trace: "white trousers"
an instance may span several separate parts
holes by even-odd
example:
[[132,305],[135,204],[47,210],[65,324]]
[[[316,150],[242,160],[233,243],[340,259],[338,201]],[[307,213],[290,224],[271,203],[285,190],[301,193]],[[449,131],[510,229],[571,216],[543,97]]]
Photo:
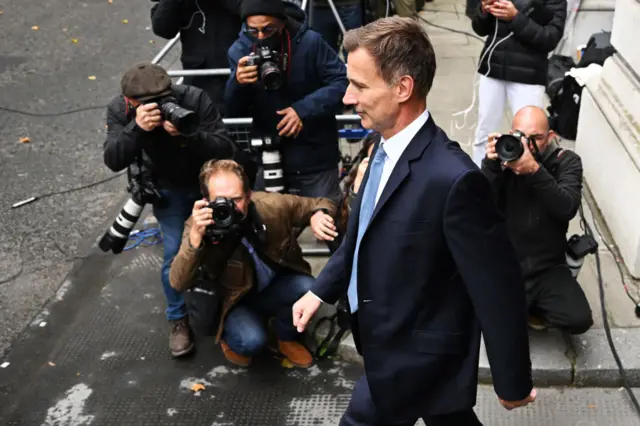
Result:
[[505,106],[505,100],[509,103],[513,117],[517,111],[526,106],[537,106],[543,108],[545,88],[541,85],[532,85],[499,80],[480,75],[478,102],[478,119],[475,138],[472,149],[472,156],[475,163],[479,166],[486,153],[486,146],[489,134],[493,132],[505,132],[505,129],[498,128],[502,122]]

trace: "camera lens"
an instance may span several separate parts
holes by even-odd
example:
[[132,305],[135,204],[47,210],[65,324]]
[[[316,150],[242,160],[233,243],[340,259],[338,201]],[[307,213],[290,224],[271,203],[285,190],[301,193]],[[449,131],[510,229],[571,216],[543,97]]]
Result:
[[516,160],[522,156],[524,152],[524,148],[519,138],[512,135],[507,134],[500,136],[496,142],[495,149],[498,156],[501,160],[507,162],[511,161]]
[[282,74],[280,70],[276,64],[268,61],[264,62],[260,69],[261,79],[263,83],[266,90],[278,90],[281,86],[283,82]]
[[171,102],[165,102],[162,106],[161,110],[164,119],[174,124],[180,133],[186,136],[190,136],[197,132],[199,124],[199,116],[194,112],[181,107],[175,103]]
[[229,207],[225,205],[219,205],[214,207],[213,212],[213,218],[216,223],[220,226],[225,226],[230,219],[232,215],[232,213]]

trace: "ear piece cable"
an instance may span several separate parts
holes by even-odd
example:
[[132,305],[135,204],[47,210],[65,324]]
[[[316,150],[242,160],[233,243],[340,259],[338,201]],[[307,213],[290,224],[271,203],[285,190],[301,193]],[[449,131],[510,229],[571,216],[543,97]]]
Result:
[[205,25],[206,27],[206,16],[199,4],[198,0],[195,0],[195,4],[198,11],[194,12],[191,17],[189,23],[185,26],[179,29],[184,30],[190,28],[193,23],[194,20],[197,15],[201,15],[202,17],[202,24],[198,29],[202,34],[206,34]]

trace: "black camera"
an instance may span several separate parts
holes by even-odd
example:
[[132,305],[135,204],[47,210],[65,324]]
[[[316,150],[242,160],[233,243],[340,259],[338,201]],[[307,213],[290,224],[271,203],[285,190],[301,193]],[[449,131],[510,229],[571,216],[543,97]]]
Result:
[[246,62],[246,66],[258,66],[258,72],[259,78],[262,82],[266,90],[277,90],[283,85],[283,74],[279,66],[280,60],[280,55],[277,51],[273,50],[266,46],[258,46],[257,52],[251,52]]
[[225,197],[216,197],[214,200],[210,201],[208,207],[212,209],[212,215],[214,223],[206,228],[206,236],[213,241],[217,241],[231,234],[238,235],[241,231],[244,220],[244,215],[238,209],[234,201]]
[[140,217],[146,204],[157,204],[161,202],[162,198],[155,186],[152,176],[152,163],[144,151],[141,156],[133,163],[128,168],[127,173],[129,182],[127,190],[131,194],[131,198],[126,202],[121,211],[112,225],[104,235],[99,242],[99,248],[104,252],[112,251],[115,254],[122,252],[127,243],[130,234]]
[[504,162],[514,161],[520,158],[524,153],[524,148],[521,139],[523,137],[527,139],[529,143],[533,143],[523,132],[515,130],[512,134],[505,134],[500,136],[496,141],[495,150],[499,158]]
[[173,124],[183,136],[191,136],[197,132],[200,122],[199,116],[193,111],[188,110],[180,106],[177,99],[172,96],[165,96],[151,101],[148,103],[157,103],[163,119]]

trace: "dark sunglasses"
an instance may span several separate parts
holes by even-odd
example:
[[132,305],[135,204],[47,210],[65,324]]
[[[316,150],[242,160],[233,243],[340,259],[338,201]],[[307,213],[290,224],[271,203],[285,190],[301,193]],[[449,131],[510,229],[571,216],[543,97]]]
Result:
[[246,33],[253,37],[257,38],[260,33],[262,33],[263,34],[265,38],[271,37],[273,35],[278,32],[278,27],[277,27],[269,25],[261,29],[252,27],[247,27],[245,30]]

